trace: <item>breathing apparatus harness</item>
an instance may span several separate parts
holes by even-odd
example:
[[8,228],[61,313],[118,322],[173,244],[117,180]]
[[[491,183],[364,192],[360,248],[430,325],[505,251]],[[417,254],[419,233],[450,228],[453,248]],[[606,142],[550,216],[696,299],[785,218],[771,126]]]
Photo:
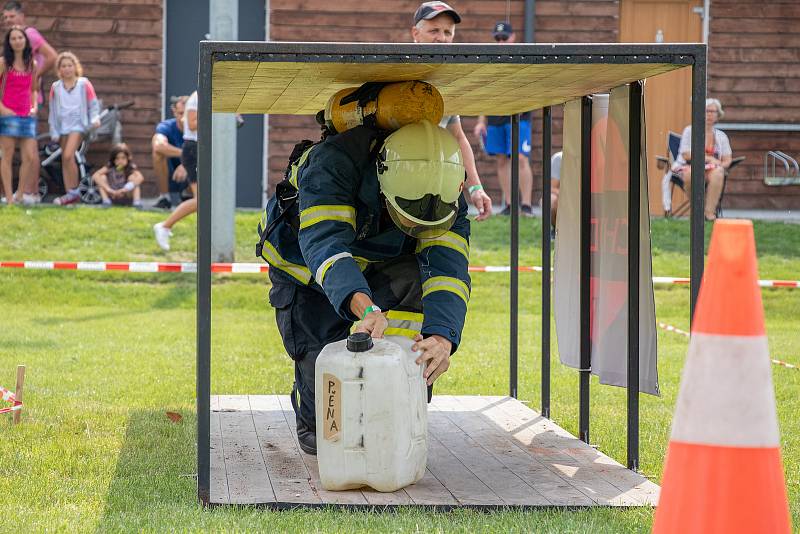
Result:
[[[299,195],[299,170],[315,147],[323,142],[331,135],[336,133],[332,126],[327,124],[324,118],[324,111],[319,111],[316,116],[316,120],[320,125],[322,132],[320,140],[316,142],[305,139],[295,145],[289,157],[283,180],[277,184],[275,192],[279,214],[275,219],[267,224],[268,211],[266,208],[257,227],[259,239],[255,247],[256,256],[268,261],[263,255],[264,244],[281,221],[287,219],[295,236],[299,235],[300,218],[298,205]],[[384,138],[391,133],[379,130],[369,124],[365,124],[375,130],[376,134],[370,154],[370,160],[376,159]],[[384,84],[364,84],[368,85],[386,85]],[[370,91],[381,91],[374,88]]]

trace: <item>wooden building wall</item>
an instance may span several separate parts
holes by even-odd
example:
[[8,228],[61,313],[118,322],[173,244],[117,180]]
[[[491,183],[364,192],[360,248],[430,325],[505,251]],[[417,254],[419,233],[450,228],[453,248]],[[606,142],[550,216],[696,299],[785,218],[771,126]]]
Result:
[[[155,124],[160,120],[163,0],[29,0],[24,2],[28,23],[36,26],[57,50],[73,50],[82,60],[87,74],[105,103],[134,100],[134,107],[123,112],[124,135],[147,179],[145,194],[155,195],[149,144]],[[800,4],[793,0],[776,0],[766,3],[755,0],[712,0],[709,52],[709,94],[721,98],[726,110],[725,122],[771,122],[800,123],[800,103],[795,95],[800,75],[800,38],[793,29],[800,26]],[[419,0],[372,0],[366,13],[362,0],[269,0],[271,40],[290,41],[317,40],[371,42],[409,42],[412,17]],[[763,186],[763,154],[769,149],[779,149],[800,157],[800,133],[750,132],[730,132],[735,155],[745,155],[748,161],[731,175],[726,195],[726,206],[791,208],[800,206],[800,186],[778,188]],[[536,0],[536,40],[540,42],[618,42],[620,0]],[[506,18],[506,9],[521,41],[524,36],[524,0],[452,0],[465,20],[457,27],[456,42],[490,42],[493,23]],[[289,153],[296,140],[318,137],[318,129],[311,117],[270,117],[270,184],[280,180]],[[493,163],[473,142],[482,179],[495,200],[500,201]],[[533,174],[537,200],[541,178],[541,114],[536,113],[533,122]],[[89,154],[95,165],[104,162],[109,143],[98,143]],[[561,119],[557,109],[554,119],[554,151],[560,147]],[[474,118],[463,117],[464,128],[471,141]],[[44,119],[39,131],[47,131]]]
[[[147,181],[144,193],[148,197],[156,194],[150,151],[150,140],[161,117],[162,37],[162,0],[104,0],[97,2],[82,0],[25,0],[23,4],[27,23],[37,28],[57,51],[72,50],[81,61],[86,75],[93,84],[98,95],[106,105],[131,100],[136,104],[122,112],[123,135]],[[108,159],[109,142],[98,142],[90,148],[89,159],[95,165],[101,165]],[[46,110],[41,110],[39,132],[47,132]],[[45,80],[45,91],[56,77],[51,72]]]
[[[795,96],[800,70],[800,38],[793,29],[800,26],[800,4],[794,0],[779,0],[766,3],[755,0],[712,0],[709,51],[709,94],[721,99],[727,111],[725,122],[781,122],[800,123],[800,101]],[[271,36],[273,40],[306,40],[408,42],[413,12],[419,4],[417,0],[376,0],[370,3],[370,14],[361,13],[362,1],[344,0],[332,3],[321,0],[271,0]],[[779,149],[800,158],[800,133],[752,132],[729,132],[735,155],[747,156],[745,164],[731,174],[725,198],[725,206],[748,208],[796,208],[800,206],[800,186],[776,188],[763,185],[763,156],[768,149]],[[536,0],[535,36],[536,42],[619,42],[620,0],[573,1],[569,0]],[[506,0],[452,0],[452,4],[465,20],[457,27],[456,42],[488,42],[494,22],[506,18]],[[270,142],[270,183],[279,180],[289,151],[296,140],[318,135],[313,121],[287,117],[271,119]],[[480,175],[496,203],[500,198],[493,162],[481,153],[471,134],[475,119],[463,117],[463,125],[476,153]],[[534,114],[532,164],[536,200],[541,196],[541,113]],[[521,40],[524,36],[523,0],[512,0],[509,4],[511,21]],[[553,150],[559,149],[561,138],[561,113],[555,108]],[[650,147],[649,154],[662,153],[661,147]]]
[[[800,3],[795,0],[771,0],[767,2],[753,0],[712,1],[709,44],[709,62],[708,95],[721,99],[726,114],[722,122],[787,123],[800,124],[800,99],[797,94],[800,83],[800,34],[796,31],[800,24]],[[765,153],[769,150],[781,150],[800,160],[800,132],[750,132],[728,131],[734,156],[746,156],[747,160],[730,175],[725,195],[725,206],[734,207],[800,209],[800,186],[768,187],[763,182]]]
[[[323,0],[270,0],[271,15],[270,22],[271,39],[277,41],[321,40],[367,42],[410,42],[414,11],[421,3],[417,0],[375,0],[369,3],[369,13],[363,13],[364,5],[360,0],[341,0],[334,2]],[[536,40],[543,42],[616,42],[618,38],[619,20],[619,5],[617,0],[570,1],[564,0],[536,0]],[[506,8],[510,8],[510,20],[520,42],[524,40],[524,0],[453,0],[450,4],[462,15],[462,23],[457,26],[455,42],[493,42],[491,32],[495,23],[506,18]],[[274,184],[282,178],[288,156],[294,143],[303,138],[317,139],[320,131],[311,117],[306,118],[273,116],[270,120],[270,184]],[[482,153],[472,133],[475,122],[474,118],[462,117],[463,127],[473,145],[480,175],[496,204],[500,202],[500,194],[493,161]],[[535,191],[541,191],[541,114],[536,114],[533,120],[533,170]],[[554,122],[554,149],[560,146],[560,114]],[[538,201],[541,193],[536,193],[534,198]]]

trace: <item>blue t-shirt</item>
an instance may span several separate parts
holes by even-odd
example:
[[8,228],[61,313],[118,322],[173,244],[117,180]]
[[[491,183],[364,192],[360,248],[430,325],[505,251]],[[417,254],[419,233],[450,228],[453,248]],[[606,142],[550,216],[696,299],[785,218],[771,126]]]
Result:
[[[156,128],[156,133],[164,135],[167,139],[169,144],[178,148],[182,148],[184,142],[183,137],[183,133],[177,125],[176,118],[161,121]],[[169,180],[172,181],[172,176],[175,170],[180,163],[180,157],[168,158],[169,176]]]

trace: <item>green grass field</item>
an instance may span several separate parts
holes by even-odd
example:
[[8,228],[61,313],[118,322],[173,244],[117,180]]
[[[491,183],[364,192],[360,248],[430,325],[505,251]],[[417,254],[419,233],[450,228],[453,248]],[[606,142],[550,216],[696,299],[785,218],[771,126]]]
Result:
[[[197,503],[195,487],[195,275],[186,274],[152,274],[49,272],[0,269],[0,385],[12,389],[16,364],[27,365],[23,425],[11,426],[10,417],[0,415],[0,524],[8,531],[162,531],[166,530],[263,531],[432,531],[645,532],[651,528],[652,509],[476,513],[472,512],[431,513],[414,510],[391,513],[346,513],[333,510],[278,512],[233,507],[205,510]],[[194,261],[195,217],[176,225],[172,252],[164,254],[155,244],[150,226],[165,215],[124,209],[12,208],[0,208],[0,260]],[[266,275],[215,276],[213,289],[212,392],[229,394],[288,393],[292,364],[283,352],[267,297]],[[476,273],[463,343],[448,372],[437,383],[437,392],[452,394],[508,394],[508,273]],[[659,332],[659,376],[663,397],[641,396],[641,464],[643,472],[658,482],[688,340],[671,332]],[[800,526],[800,371],[773,366],[784,462],[794,526]],[[540,274],[521,274],[521,353],[520,398],[539,407]],[[767,289],[763,293],[771,356],[799,365],[800,289]],[[755,223],[761,278],[800,279],[800,225]],[[613,458],[625,462],[625,390],[592,383],[592,441]],[[688,222],[653,221],[654,275],[688,277]],[[508,218],[495,218],[473,226],[472,263],[479,266],[508,264]],[[553,419],[574,434],[577,430],[577,372],[559,365],[554,341],[552,401]],[[689,288],[659,286],[655,293],[658,319],[688,331]],[[252,261],[257,213],[237,213],[237,261]],[[521,264],[540,265],[539,220],[523,219]],[[167,410],[182,413],[183,421],[174,424],[166,415]]]

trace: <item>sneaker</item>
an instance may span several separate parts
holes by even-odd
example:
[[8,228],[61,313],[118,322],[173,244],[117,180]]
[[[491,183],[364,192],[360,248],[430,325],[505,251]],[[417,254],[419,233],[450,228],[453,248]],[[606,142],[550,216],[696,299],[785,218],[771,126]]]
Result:
[[301,425],[297,427],[297,432],[298,440],[301,450],[307,454],[316,456],[317,452],[316,439],[316,433]]
[[504,216],[510,216],[511,212],[511,210],[510,205],[506,205],[503,210],[499,213],[499,215]]
[[171,230],[163,226],[163,223],[156,223],[153,227],[155,238],[159,246],[165,251],[170,251],[170,238],[172,234]]
[[528,217],[533,217],[534,215],[532,208],[532,206],[528,205],[522,205],[521,210],[522,215]]
[[37,205],[41,203],[41,196],[38,194],[23,194],[23,198],[22,203],[25,206],[30,206]]
[[58,205],[62,205],[62,206],[76,203],[80,202],[80,195],[76,193],[69,193],[69,192],[64,195],[53,200],[53,204]]
[[156,202],[153,206],[154,208],[170,210],[172,206],[172,204],[167,196],[162,195]]
[[101,208],[107,209],[112,207],[112,203],[110,199],[103,199],[101,203]]
[[134,201],[131,206],[138,210],[143,210],[144,208],[144,206],[142,202],[140,201]]

